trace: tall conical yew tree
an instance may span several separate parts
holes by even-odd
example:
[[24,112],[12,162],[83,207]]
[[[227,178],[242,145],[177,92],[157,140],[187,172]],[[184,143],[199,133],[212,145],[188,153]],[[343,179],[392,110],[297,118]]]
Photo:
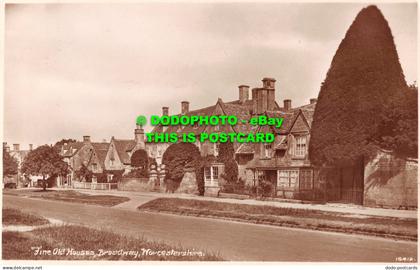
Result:
[[[388,108],[393,106],[395,102],[405,98],[407,87],[391,32],[386,20],[380,11],[376,6],[369,6],[360,12],[350,27],[335,54],[325,80],[321,87],[316,108],[314,114],[309,151],[311,161],[318,165],[341,165],[358,160],[362,157],[372,156],[381,145],[382,134],[377,130],[384,129],[383,120],[386,116]],[[389,120],[387,124],[393,124]]]

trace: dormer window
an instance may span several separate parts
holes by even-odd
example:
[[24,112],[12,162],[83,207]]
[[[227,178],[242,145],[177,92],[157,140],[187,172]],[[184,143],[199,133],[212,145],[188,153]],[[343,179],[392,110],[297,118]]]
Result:
[[271,143],[267,143],[263,145],[263,157],[266,158],[270,158],[271,156],[272,149],[272,145]]

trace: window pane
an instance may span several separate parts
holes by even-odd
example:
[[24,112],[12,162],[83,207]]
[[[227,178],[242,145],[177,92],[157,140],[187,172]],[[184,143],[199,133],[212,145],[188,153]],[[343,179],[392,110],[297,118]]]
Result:
[[300,137],[296,137],[296,141],[295,152],[296,156],[305,156],[306,152],[306,136],[298,136]]
[[277,184],[279,188],[296,188],[298,185],[298,177],[299,173],[298,170],[279,170],[278,173],[278,182]]
[[309,190],[313,188],[313,183],[312,170],[301,170],[300,173],[300,188],[303,190]]
[[211,171],[209,167],[206,167],[204,170],[205,178],[206,180],[210,180],[211,178]]
[[290,173],[290,187],[292,188],[296,188],[298,185],[298,171],[296,170],[291,170]]
[[212,167],[213,179],[218,179],[218,167],[217,166],[214,166]]
[[279,170],[278,173],[278,187],[283,188],[290,186],[289,185],[289,174],[288,172],[283,170]]

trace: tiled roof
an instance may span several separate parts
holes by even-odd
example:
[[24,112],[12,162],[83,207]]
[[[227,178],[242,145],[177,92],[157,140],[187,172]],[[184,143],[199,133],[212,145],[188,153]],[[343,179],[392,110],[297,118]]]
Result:
[[101,167],[104,168],[104,164],[105,160],[109,145],[109,143],[92,143],[92,145],[95,151],[100,163]]
[[128,153],[130,151],[133,149],[136,143],[134,140],[124,140],[114,139],[114,142],[116,149],[122,163],[123,162],[125,164],[130,164],[130,157]]
[[[235,115],[240,120],[247,120],[246,124],[239,121],[237,125],[233,127],[235,132],[248,133],[255,133],[259,127],[249,125],[248,121],[252,115],[253,104],[253,100],[248,100],[242,103],[238,100],[227,102],[223,102],[220,98],[218,102],[226,115]],[[282,125],[279,129],[274,127],[274,131],[278,134],[287,134],[301,110],[309,125],[312,123],[314,109],[316,104],[309,104],[286,111],[276,103],[277,110],[266,112],[266,115],[270,117],[284,118]],[[171,126],[165,127],[158,125],[153,128],[152,133],[163,133],[161,132],[170,133],[192,133],[199,134],[203,132],[206,126]],[[190,116],[195,115],[201,116],[204,115],[210,116],[214,114],[217,103],[215,105],[196,110],[189,111],[186,115]],[[176,115],[181,116],[181,113]]]
[[282,124],[280,128],[273,126],[273,128],[276,134],[287,134],[289,131],[299,113],[298,109],[295,111],[286,112],[276,111],[268,111],[267,110],[266,115],[271,118],[283,118],[283,120]]
[[254,149],[254,144],[252,143],[242,143],[239,147],[236,152],[236,154],[252,154],[256,151]]
[[[189,111],[186,115],[190,116],[194,115],[201,116],[208,116],[213,115],[213,113],[216,107],[216,105],[211,106],[207,107],[204,108],[191,111]],[[182,132],[185,133],[189,133],[189,132],[193,133],[197,135],[203,132],[205,128],[205,126],[201,126],[197,125],[195,126],[187,126],[183,127]],[[178,131],[180,127],[178,126],[176,126],[176,131],[171,131],[169,127],[168,130],[165,132],[176,132]]]
[[62,146],[64,151],[62,155],[66,157],[70,157],[74,155],[79,150],[81,149],[84,144],[83,142],[72,142]]
[[281,135],[275,140],[277,141],[274,147],[274,149],[279,150],[286,150],[287,148],[287,136],[285,135]]

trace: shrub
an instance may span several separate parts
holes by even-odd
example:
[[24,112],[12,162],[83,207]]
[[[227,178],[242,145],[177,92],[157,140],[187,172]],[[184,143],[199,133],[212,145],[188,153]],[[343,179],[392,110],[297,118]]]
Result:
[[134,169],[131,171],[129,175],[133,177],[139,177],[137,178],[144,177],[148,177],[149,175],[149,159],[148,155],[146,151],[142,149],[139,149],[132,154],[131,161],[131,165]]
[[204,194],[204,181],[205,180],[201,181],[202,177],[201,156],[198,148],[194,144],[181,142],[183,143],[172,144],[165,152],[162,159],[162,163],[166,166],[165,182],[167,186],[169,185],[171,189],[177,188],[181,182],[184,175],[184,169],[194,167],[196,175],[197,186],[199,190],[200,194]]

